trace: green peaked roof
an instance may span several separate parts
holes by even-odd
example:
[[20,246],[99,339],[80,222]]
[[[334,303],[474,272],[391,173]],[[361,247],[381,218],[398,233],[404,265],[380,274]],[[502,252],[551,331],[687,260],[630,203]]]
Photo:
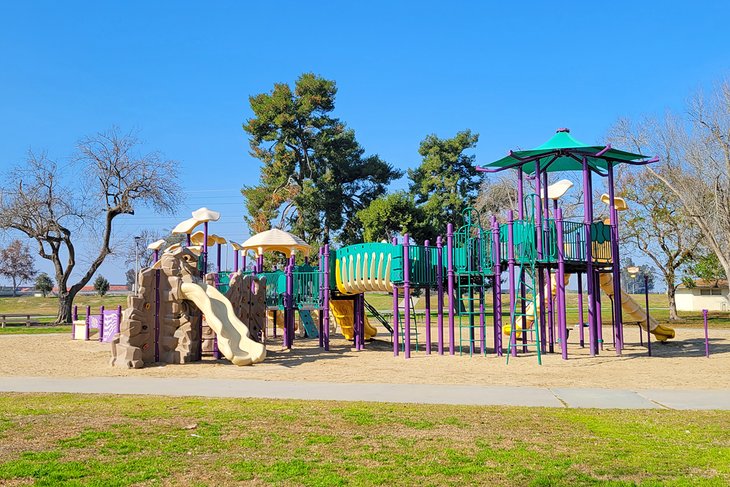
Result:
[[521,167],[526,173],[531,174],[535,172],[535,166],[539,163],[541,172],[546,170],[550,172],[565,171],[582,171],[582,161],[585,156],[588,166],[594,171],[602,173],[607,170],[608,161],[619,163],[639,164],[649,162],[648,157],[643,155],[614,149],[609,146],[591,146],[577,140],[571,135],[568,129],[560,129],[549,140],[534,149],[518,151],[510,151],[509,155],[489,164],[485,167],[488,172],[504,169]]

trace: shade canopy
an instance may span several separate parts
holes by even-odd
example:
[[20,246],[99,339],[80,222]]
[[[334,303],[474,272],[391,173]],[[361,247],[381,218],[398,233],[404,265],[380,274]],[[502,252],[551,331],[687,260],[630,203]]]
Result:
[[254,250],[258,255],[262,255],[267,252],[280,252],[289,257],[297,251],[309,253],[310,247],[307,243],[297,236],[285,231],[277,229],[271,229],[257,234],[251,237],[241,245],[241,250]]
[[203,222],[195,218],[190,218],[179,223],[175,226],[171,232],[173,234],[191,234],[195,228]]
[[[215,234],[208,234],[207,245],[208,247],[213,246],[217,244],[226,244],[226,239],[222,237]],[[204,232],[198,231],[191,235],[191,243],[197,245],[201,246],[204,240]]]
[[589,145],[579,141],[572,137],[568,129],[558,129],[555,135],[545,143],[531,150],[512,151],[506,156],[483,167],[477,167],[477,170],[484,172],[495,172],[511,168],[520,168],[528,174],[534,174],[538,163],[540,172],[579,171],[583,169],[582,163],[584,158],[590,170],[603,174],[608,169],[608,163],[645,164],[658,161],[643,155],[614,149],[610,145]]

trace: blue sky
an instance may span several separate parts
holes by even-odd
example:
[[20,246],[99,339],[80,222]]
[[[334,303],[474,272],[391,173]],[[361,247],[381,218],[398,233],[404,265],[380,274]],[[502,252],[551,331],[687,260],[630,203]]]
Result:
[[[368,153],[375,153],[402,169],[418,164],[417,144],[430,132],[447,137],[466,127],[482,135],[475,155],[484,164],[513,148],[529,148],[544,141],[559,127],[571,127],[574,137],[587,142],[600,140],[616,118],[681,110],[688,95],[729,75],[730,40],[724,24],[730,13],[728,2],[639,2],[395,2],[18,2],[2,1],[0,13],[0,171],[23,159],[28,148],[47,150],[52,157],[65,160],[80,137],[113,126],[138,130],[150,149],[157,149],[179,162],[186,199],[178,214],[164,218],[145,212],[119,221],[118,232],[133,234],[141,228],[171,227],[201,205],[222,211],[225,218],[212,230],[239,241],[247,236],[239,187],[256,182],[259,164],[248,155],[248,143],[240,124],[251,115],[247,96],[270,90],[275,82],[291,82],[308,70],[337,81],[339,89],[336,114],[352,127]],[[114,282],[122,282],[123,266],[110,261],[100,271]]]

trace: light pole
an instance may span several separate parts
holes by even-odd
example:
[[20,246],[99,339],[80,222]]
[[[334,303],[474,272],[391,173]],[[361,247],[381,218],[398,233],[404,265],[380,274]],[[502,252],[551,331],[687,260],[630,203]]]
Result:
[[138,249],[139,243],[142,238],[141,236],[134,236],[135,246],[135,271],[134,286],[134,290],[135,296],[138,292],[138,285],[139,263],[139,256]]

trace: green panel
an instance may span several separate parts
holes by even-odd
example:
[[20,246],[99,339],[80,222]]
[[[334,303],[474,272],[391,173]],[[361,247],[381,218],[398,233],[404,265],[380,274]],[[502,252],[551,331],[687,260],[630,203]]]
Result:
[[[293,294],[293,306],[298,309],[320,309],[320,304],[319,288],[320,286],[320,273],[319,268],[307,265],[296,266],[292,274]],[[286,278],[284,282],[286,285]]]
[[[359,254],[361,258],[366,254],[372,255],[374,252],[378,257],[381,253],[386,256],[391,254],[391,280],[395,282],[402,282],[403,278],[403,249],[402,245],[394,245],[389,243],[373,242],[353,245],[341,248],[334,252],[334,259],[330,259],[330,285],[331,289],[336,289],[336,283],[335,276],[337,260],[348,259],[352,256],[354,262]],[[344,275],[346,271],[343,267],[339,270],[343,274],[342,280],[350,280],[352,277]],[[369,269],[364,270],[369,273]]]
[[268,308],[276,308],[283,309],[283,297],[286,291],[286,277],[284,272],[278,269],[277,271],[260,273],[256,276],[260,278],[262,277],[266,278],[266,304]]

